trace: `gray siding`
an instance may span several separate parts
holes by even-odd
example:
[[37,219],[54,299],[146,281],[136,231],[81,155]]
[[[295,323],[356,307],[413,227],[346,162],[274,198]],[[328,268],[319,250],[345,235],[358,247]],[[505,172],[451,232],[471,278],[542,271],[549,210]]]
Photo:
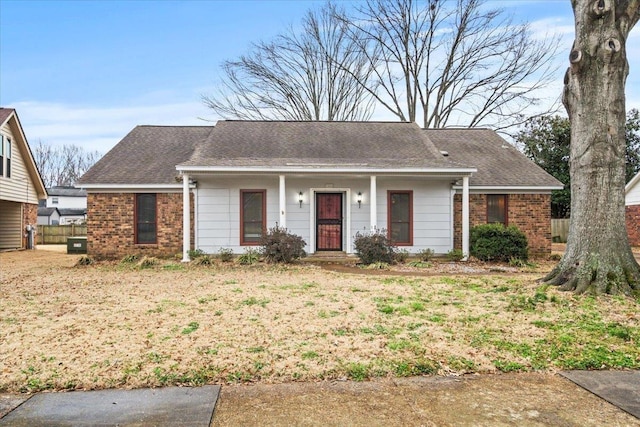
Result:
[[[236,253],[242,253],[247,248],[240,245],[240,189],[267,189],[267,228],[275,226],[279,220],[279,185],[278,176],[262,176],[215,179],[199,177],[196,199],[197,208],[196,247],[208,253],[217,253],[222,247],[231,249]],[[369,177],[324,177],[314,178],[286,176],[286,225],[288,230],[302,237],[307,243],[306,252],[315,252],[314,199],[315,192],[340,192],[344,194],[344,220],[343,249],[352,248],[353,238],[357,232],[370,232]],[[387,229],[387,190],[413,190],[413,204],[414,246],[404,248],[413,253],[429,247],[438,253],[447,253],[453,246],[451,185],[449,180],[403,179],[388,177],[377,177],[377,228]],[[363,203],[358,207],[356,195],[360,191],[363,195]],[[303,192],[303,202],[301,207],[298,201],[298,193]],[[347,217],[351,221],[347,227]]]

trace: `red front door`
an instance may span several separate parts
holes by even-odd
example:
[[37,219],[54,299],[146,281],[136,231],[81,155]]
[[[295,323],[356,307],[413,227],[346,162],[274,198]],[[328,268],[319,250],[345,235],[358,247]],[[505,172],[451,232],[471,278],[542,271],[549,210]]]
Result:
[[318,251],[342,251],[342,193],[316,193],[316,246]]

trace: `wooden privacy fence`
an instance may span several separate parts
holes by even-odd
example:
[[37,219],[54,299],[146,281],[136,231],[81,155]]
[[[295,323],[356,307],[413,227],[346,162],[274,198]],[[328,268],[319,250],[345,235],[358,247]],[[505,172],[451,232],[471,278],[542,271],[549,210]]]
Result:
[[72,224],[70,225],[38,225],[37,228],[36,244],[66,244],[68,236],[69,237],[87,236],[87,225],[80,225]]
[[569,218],[565,218],[561,219],[551,219],[551,224],[552,236],[553,242],[558,243],[566,243],[568,235],[569,227]]

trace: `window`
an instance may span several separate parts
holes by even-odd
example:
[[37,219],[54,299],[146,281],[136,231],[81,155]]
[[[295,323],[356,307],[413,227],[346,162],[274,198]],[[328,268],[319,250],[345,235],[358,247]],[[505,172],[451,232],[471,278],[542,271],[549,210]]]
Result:
[[152,244],[157,243],[157,224],[156,220],[157,216],[156,205],[156,194],[136,194],[135,213],[135,221],[136,225],[135,234],[135,244]]
[[12,150],[11,139],[7,137],[6,150],[6,173],[5,177],[10,178],[11,174],[11,164]]
[[241,190],[240,205],[240,245],[258,245],[260,241],[263,231],[266,230],[266,190]]
[[52,202],[50,203],[54,204],[58,204],[59,202],[59,198],[57,197],[52,197]]
[[4,176],[4,136],[0,134],[0,177]]
[[413,191],[388,191],[388,230],[389,238],[393,244],[400,246],[409,246],[413,245],[413,224],[412,201]]
[[499,195],[491,194],[487,196],[487,223],[499,223],[507,226],[508,219],[507,210],[507,195]]

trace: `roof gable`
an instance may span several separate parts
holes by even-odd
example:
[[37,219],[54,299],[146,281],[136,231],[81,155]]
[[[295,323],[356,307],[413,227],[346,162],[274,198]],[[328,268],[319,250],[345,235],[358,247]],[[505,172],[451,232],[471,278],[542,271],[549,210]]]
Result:
[[0,128],[8,124],[13,136],[13,141],[16,145],[15,146],[20,152],[23,162],[25,168],[33,186],[38,199],[47,197],[45,186],[38,169],[21,124],[15,109],[11,108],[6,108],[0,107]]
[[512,145],[502,138],[494,131],[487,129],[470,129],[426,129],[425,132],[439,149],[448,153],[448,157],[453,161],[467,163],[476,166],[478,171],[470,177],[470,186],[485,187],[555,187],[560,190],[564,185],[529,159]]
[[239,167],[262,166],[277,169],[289,166],[330,167],[353,166],[364,169],[371,168],[401,169],[406,168],[463,168],[462,163],[457,164],[443,157],[429,139],[415,123],[401,122],[340,122],[318,121],[220,121],[209,135],[205,143],[199,145],[190,159],[178,166],[183,169],[215,167]]
[[79,186],[90,184],[111,184],[134,185],[157,184],[176,184],[176,165],[189,159],[198,144],[204,141],[213,128],[212,126],[137,126],[82,176],[78,182]]

